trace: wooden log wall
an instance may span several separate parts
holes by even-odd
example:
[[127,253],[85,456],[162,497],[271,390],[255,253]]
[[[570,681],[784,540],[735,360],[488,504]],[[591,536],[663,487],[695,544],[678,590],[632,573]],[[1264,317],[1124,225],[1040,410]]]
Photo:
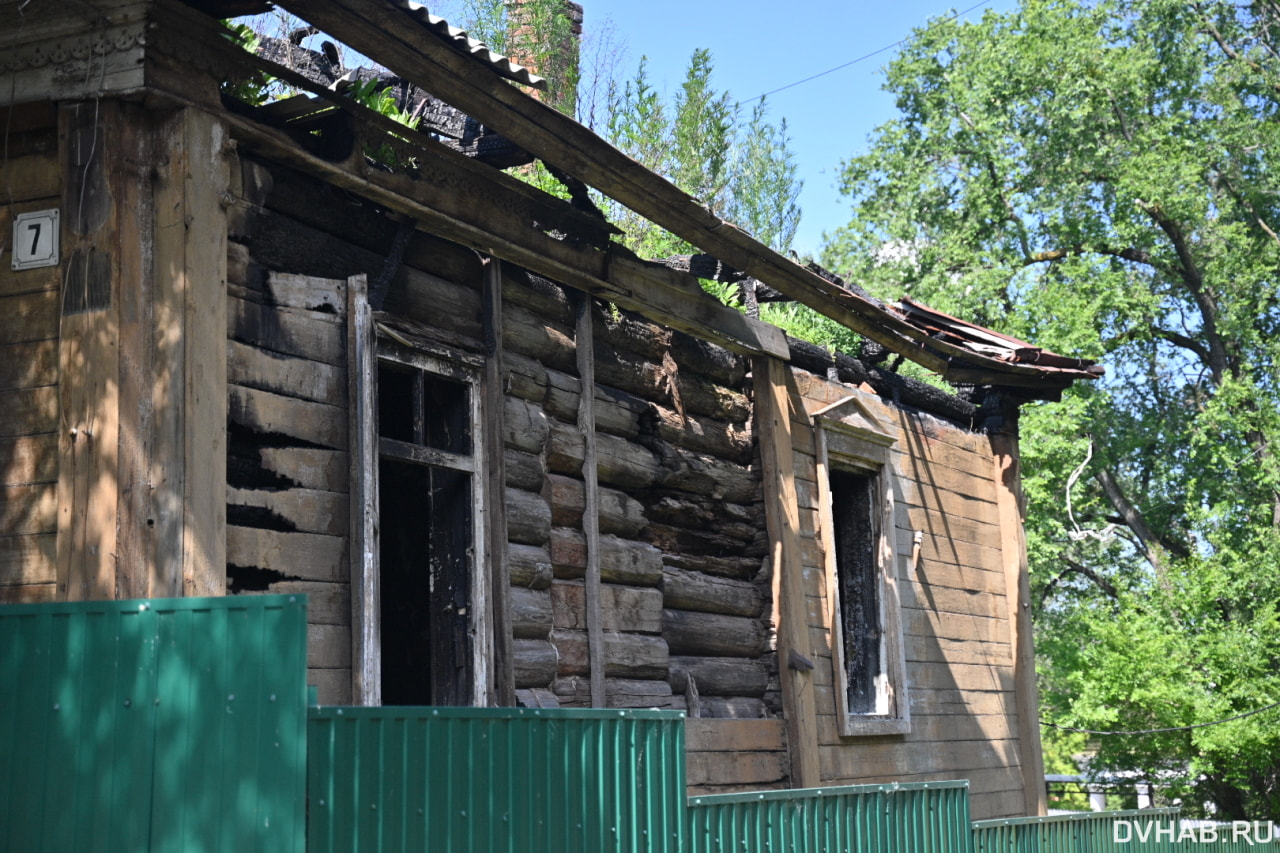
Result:
[[[767,540],[747,363],[734,355],[598,303],[592,306],[602,649],[593,653],[588,637],[586,505],[574,304],[565,288],[503,263],[503,450],[512,672],[518,702],[535,707],[590,705],[592,658],[603,660],[605,704],[612,707],[681,708],[690,712],[690,781],[695,791],[784,787],[791,767],[783,727]],[[896,530],[912,728],[909,735],[841,738],[836,722],[813,430],[806,418],[791,424],[801,538],[822,784],[970,777],[976,814],[988,817],[1020,812],[1022,791],[1000,531],[990,446],[986,439],[925,415],[908,413],[867,395],[867,404],[894,432]],[[350,596],[343,559],[330,571],[282,580],[269,573],[277,553],[267,541],[313,542],[330,561],[346,546],[341,522],[320,529],[280,529],[300,522],[276,497],[325,501],[333,519],[346,519],[340,282],[351,274],[380,272],[397,224],[362,200],[244,157],[230,249],[232,448],[246,448],[251,438],[265,479],[260,487],[231,489],[229,538],[248,542],[245,577],[277,590],[283,582],[328,592],[313,625],[313,680],[329,679],[324,701],[341,701],[349,679]],[[385,306],[388,316],[409,320],[455,350],[482,354],[484,264],[468,249],[417,232],[393,278]],[[792,412],[812,411],[848,396],[852,389],[796,369]],[[247,377],[254,365],[289,377],[270,386]],[[919,565],[907,570],[916,531],[924,532]],[[317,300],[315,278],[327,279],[332,302]],[[321,510],[300,510],[316,528]]]
[[[969,778],[975,819],[1023,815],[1024,799],[1013,654],[1010,637],[997,487],[989,439],[926,415],[898,409],[867,393],[858,397],[897,438],[890,455],[894,476],[895,528],[893,532],[912,728],[906,735],[841,738],[835,715],[830,624],[818,508],[813,425],[792,422],[811,646],[817,657],[814,675],[822,784],[848,784]],[[797,369],[794,373],[797,411],[813,412],[849,396],[851,389]],[[913,562],[917,532],[921,535],[918,564]]]
[[13,215],[60,206],[61,183],[58,156],[57,113],[50,103],[0,109],[0,128],[7,127],[7,159],[0,163],[0,187],[12,196],[0,198],[0,245],[9,250],[0,254],[0,602],[46,601],[55,598],[58,458],[58,300],[61,266],[13,271],[10,257]]
[[[606,705],[687,709],[707,717],[762,718],[779,713],[763,564],[767,546],[750,423],[747,364],[736,355],[600,304],[593,304],[599,554]],[[233,182],[240,190],[231,215],[229,356],[232,481],[246,484],[229,490],[229,542],[231,587],[325,591],[327,621],[312,628],[330,647],[313,652],[313,666],[331,671],[331,687],[344,677],[348,595],[342,501],[346,500],[341,281],[357,272],[377,277],[395,234],[396,222],[366,203],[282,168],[244,157]],[[578,423],[581,394],[573,301],[567,289],[509,264],[502,265],[504,387],[503,436],[513,670],[518,699],[528,705],[590,705],[590,654],[585,613],[584,442]],[[383,306],[388,315],[414,322],[453,349],[481,354],[483,266],[474,252],[418,232],[409,243]],[[326,557],[303,568],[287,562],[307,552]],[[329,515],[324,523],[299,503],[306,499]]]
[[229,225],[227,352],[228,444],[227,477],[227,582],[229,594],[275,593],[308,595],[308,682],[318,686],[322,703],[351,703],[351,593],[348,549],[350,520],[348,459],[347,306],[345,279],[272,272],[267,268],[283,266],[267,251],[260,262],[254,259],[245,238],[253,213],[270,189],[270,172],[251,162],[241,160],[231,183],[237,199]]

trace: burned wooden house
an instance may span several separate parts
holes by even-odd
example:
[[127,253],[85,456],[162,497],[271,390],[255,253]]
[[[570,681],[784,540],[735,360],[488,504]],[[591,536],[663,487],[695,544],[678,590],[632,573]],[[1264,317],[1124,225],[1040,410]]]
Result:
[[[217,20],[259,5],[231,0],[85,0],[74,4],[0,3],[0,236],[0,601],[295,593],[309,596],[309,674],[324,704],[450,704],[672,708],[688,711],[688,780],[693,791],[969,778],[978,818],[1042,811],[1043,791],[1019,490],[1018,405],[1050,397],[1097,370],[906,302],[890,306],[779,256],[524,90],[537,79],[405,0],[296,0],[279,4],[561,175],[576,204],[540,192],[448,138],[451,118],[412,132],[305,75],[245,54]],[[835,318],[880,347],[969,389],[958,397],[903,378],[875,361],[825,352],[713,300],[689,272],[635,258],[583,199],[586,186],[604,192],[700,248],[709,260]],[[230,97],[227,84],[266,70],[308,94],[255,107]]]

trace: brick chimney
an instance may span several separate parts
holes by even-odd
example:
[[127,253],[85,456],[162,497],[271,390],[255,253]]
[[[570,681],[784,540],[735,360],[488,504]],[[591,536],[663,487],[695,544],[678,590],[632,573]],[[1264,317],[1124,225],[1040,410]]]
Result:
[[508,0],[508,52],[511,59],[548,80],[548,88],[544,93],[533,89],[530,94],[570,115],[574,113],[579,75],[579,47],[584,15],[582,5],[571,0]]

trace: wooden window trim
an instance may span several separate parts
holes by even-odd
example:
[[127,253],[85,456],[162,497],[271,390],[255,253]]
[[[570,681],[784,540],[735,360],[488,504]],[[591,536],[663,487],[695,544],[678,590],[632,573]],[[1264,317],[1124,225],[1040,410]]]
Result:
[[[825,617],[832,641],[833,682],[837,721],[841,737],[905,734],[911,731],[909,694],[906,681],[905,650],[898,590],[898,558],[894,544],[895,523],[893,446],[896,440],[856,398],[850,397],[813,415],[818,483],[820,538],[825,556],[825,571],[828,594]],[[873,491],[879,511],[877,591],[882,629],[882,667],[887,682],[885,714],[850,713],[848,707],[848,679],[842,623],[831,480],[831,470],[847,471],[873,478]],[[853,410],[843,417],[838,414],[841,409]]]
[[[490,504],[482,411],[482,377],[476,356],[432,346],[432,353],[406,343],[402,336],[374,321],[365,298],[362,315],[368,331],[349,335],[351,369],[360,379],[352,382],[352,420],[361,438],[351,444],[352,496],[360,496],[362,507],[353,507],[353,517],[362,527],[361,547],[352,549],[353,638],[359,637],[353,662],[354,699],[360,704],[381,705],[381,647],[378,551],[376,523],[378,516],[378,459],[383,456],[470,473],[474,510],[472,516],[472,562],[469,615],[473,646],[471,704],[478,708],[488,704],[492,636],[487,524]],[[377,363],[395,363],[468,384],[473,447],[469,455],[456,454],[381,437],[378,433]],[[352,324],[360,322],[352,313]]]

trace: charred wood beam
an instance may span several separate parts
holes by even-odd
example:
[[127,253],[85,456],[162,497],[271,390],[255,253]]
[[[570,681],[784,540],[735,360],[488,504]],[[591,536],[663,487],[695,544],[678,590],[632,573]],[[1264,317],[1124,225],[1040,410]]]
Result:
[[867,384],[880,396],[893,401],[946,419],[971,429],[977,418],[978,407],[972,403],[931,385],[864,362],[842,353],[831,353],[823,347],[788,336],[792,364],[819,375],[829,377],[833,368],[839,381],[855,385]]
[[600,139],[591,130],[522,92],[421,25],[406,10],[378,0],[284,0],[283,7],[330,32],[341,32],[347,43],[421,85],[428,85],[457,107],[500,132],[536,156],[574,174],[616,200],[746,274],[757,277],[866,337],[871,337],[929,369],[947,375],[952,358],[969,360],[993,376],[1019,377],[1032,384],[1043,380],[1046,372],[1033,366],[1008,363],[972,352],[959,345],[936,340],[867,297],[833,283],[786,258],[699,205],[695,199]]

